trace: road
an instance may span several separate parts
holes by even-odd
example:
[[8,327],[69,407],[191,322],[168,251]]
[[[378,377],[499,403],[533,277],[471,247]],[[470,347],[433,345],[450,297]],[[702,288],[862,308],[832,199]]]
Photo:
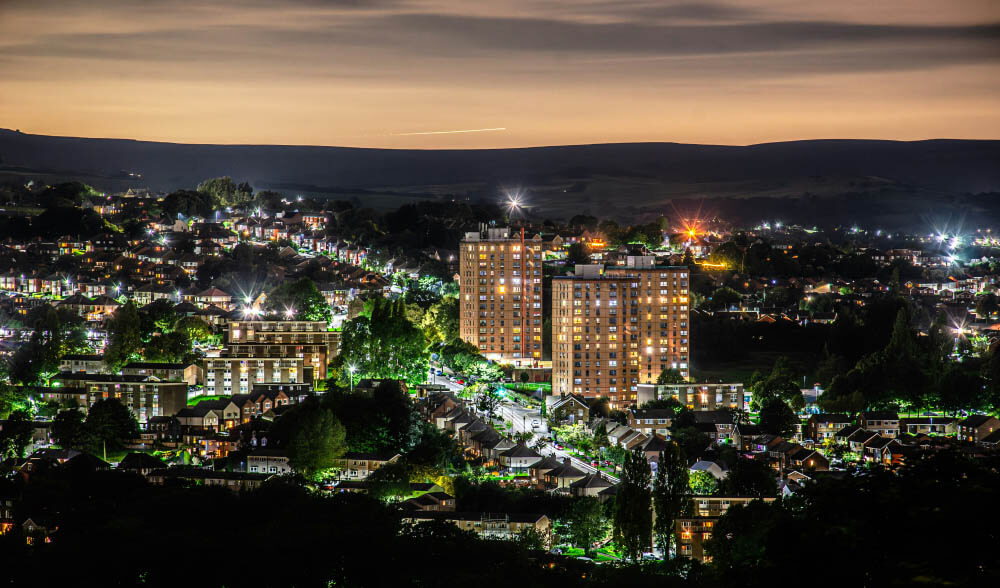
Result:
[[[497,413],[504,421],[511,423],[511,431],[515,434],[523,432],[532,432],[532,443],[541,435],[548,435],[547,422],[541,415],[539,410],[529,409],[509,400],[504,400],[501,404]],[[574,457],[564,450],[557,449],[551,442],[546,441],[545,445],[538,452],[545,456],[552,455],[560,459],[569,458],[574,467],[587,473],[596,473],[600,471],[589,463]],[[465,387],[454,382],[443,376],[436,377],[436,383],[444,385],[452,392],[456,394],[463,391]],[[601,472],[604,477],[617,484],[620,480],[616,477],[611,475],[606,472]],[[534,420],[539,421],[539,428],[535,429],[531,426]]]

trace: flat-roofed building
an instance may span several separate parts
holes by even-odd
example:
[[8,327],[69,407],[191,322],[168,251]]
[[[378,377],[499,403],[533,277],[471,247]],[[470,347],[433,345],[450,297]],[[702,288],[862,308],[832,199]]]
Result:
[[313,368],[313,373],[319,378],[326,378],[328,369],[329,359],[339,353],[341,332],[329,330],[327,323],[320,321],[270,320],[237,320],[227,323],[227,339],[230,355],[259,355],[271,357],[298,358]]
[[704,551],[703,543],[710,538],[719,519],[731,506],[739,505],[744,506],[756,500],[761,500],[765,502],[773,502],[775,498],[738,497],[734,496],[693,496],[691,500],[691,506],[686,515],[675,520],[675,534],[678,555],[691,558],[707,564],[711,559]]
[[283,384],[305,383],[312,384],[314,377],[314,368],[301,358],[292,358],[246,354],[238,356],[227,354],[226,356],[205,358],[204,363],[205,384],[203,392],[207,395],[216,395],[249,394],[254,384],[268,383]]
[[687,267],[656,266],[652,256],[629,257],[625,266],[578,265],[573,275],[554,277],[552,287],[553,394],[579,394],[585,397],[607,397],[613,410],[636,404],[639,384],[655,382],[664,369],[676,369],[686,378],[689,371],[689,271]]
[[159,379],[155,376],[70,373],[62,373],[52,378],[54,384],[58,383],[59,388],[49,389],[40,395],[44,401],[73,398],[89,407],[101,399],[116,399],[132,411],[141,424],[154,417],[174,415],[187,406],[188,383],[181,381],[168,381]]
[[513,235],[508,228],[491,228],[484,231],[467,233],[460,244],[459,255],[460,295],[460,337],[478,348],[487,358],[519,366],[536,365],[542,356],[542,303],[542,262],[543,242],[539,235],[526,240],[523,232]]

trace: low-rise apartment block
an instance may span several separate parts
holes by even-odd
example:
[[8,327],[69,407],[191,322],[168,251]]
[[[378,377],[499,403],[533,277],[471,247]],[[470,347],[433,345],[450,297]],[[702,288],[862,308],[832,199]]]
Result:
[[704,542],[711,538],[715,526],[720,518],[730,507],[738,505],[745,505],[755,500],[762,500],[766,502],[774,502],[774,498],[737,497],[715,496],[694,496],[691,500],[690,515],[678,518],[675,522],[675,536],[679,555],[695,559],[704,563],[712,560],[704,551]]
[[246,353],[239,356],[208,357],[204,361],[205,385],[205,395],[229,396],[235,394],[250,394],[253,384],[262,383],[279,383],[283,384],[310,383],[314,382],[314,369],[312,365],[306,365],[304,358],[286,358],[278,356],[258,356],[251,353]]
[[144,423],[154,417],[174,415],[187,406],[188,383],[179,381],[163,381],[154,376],[63,373],[51,379],[60,387],[48,389],[41,395],[44,400],[59,400],[70,397],[76,398],[86,408],[99,400],[114,398],[119,400],[134,413],[139,423]]

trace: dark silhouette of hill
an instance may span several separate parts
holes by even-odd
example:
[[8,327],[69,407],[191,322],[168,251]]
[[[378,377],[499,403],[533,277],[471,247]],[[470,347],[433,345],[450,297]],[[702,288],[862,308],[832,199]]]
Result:
[[933,140],[909,142],[870,140],[815,140],[736,146],[653,143],[607,144],[483,150],[400,150],[305,146],[176,144],[128,140],[41,136],[0,129],[0,181],[38,179],[51,183],[78,179],[108,192],[143,186],[160,191],[194,187],[206,178],[226,175],[252,184],[256,190],[271,189],[328,198],[351,199],[370,207],[393,208],[410,200],[439,198],[498,199],[502,187],[524,187],[532,214],[540,218],[567,218],[581,211],[628,221],[698,209],[707,201],[710,211],[743,220],[779,218],[812,224],[867,222],[901,227],[918,225],[942,216],[1000,220],[1000,141]]
[[982,192],[1000,189],[1000,141],[936,140],[909,142],[860,140],[815,140],[740,146],[724,146],[663,143],[607,144],[488,150],[395,150],[301,146],[175,144],[116,139],[97,139],[33,135],[0,129],[0,155],[3,166],[113,178],[124,172],[141,172],[145,184],[154,189],[167,190],[193,186],[205,178],[226,175],[266,185],[288,184],[361,188],[475,183],[479,182],[530,183],[559,178],[584,178],[598,176],[645,178],[662,182],[686,183],[764,181],[810,176],[883,178],[928,189],[950,192]]

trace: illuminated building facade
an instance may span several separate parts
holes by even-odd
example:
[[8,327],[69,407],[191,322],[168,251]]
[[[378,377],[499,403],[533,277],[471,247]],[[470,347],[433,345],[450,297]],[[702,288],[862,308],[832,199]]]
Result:
[[460,286],[460,334],[462,339],[478,347],[480,353],[490,359],[521,366],[536,365],[542,356],[542,256],[544,245],[540,237],[525,239],[523,232],[512,235],[508,228],[491,228],[478,232],[467,233],[460,245],[459,258]]
[[655,382],[663,369],[674,368],[687,378],[689,367],[689,271],[687,267],[655,266],[653,256],[628,257],[625,266],[578,265],[573,275],[553,278],[552,290],[553,394],[579,394],[587,398],[608,397],[612,409],[620,409],[636,403],[639,384]]

